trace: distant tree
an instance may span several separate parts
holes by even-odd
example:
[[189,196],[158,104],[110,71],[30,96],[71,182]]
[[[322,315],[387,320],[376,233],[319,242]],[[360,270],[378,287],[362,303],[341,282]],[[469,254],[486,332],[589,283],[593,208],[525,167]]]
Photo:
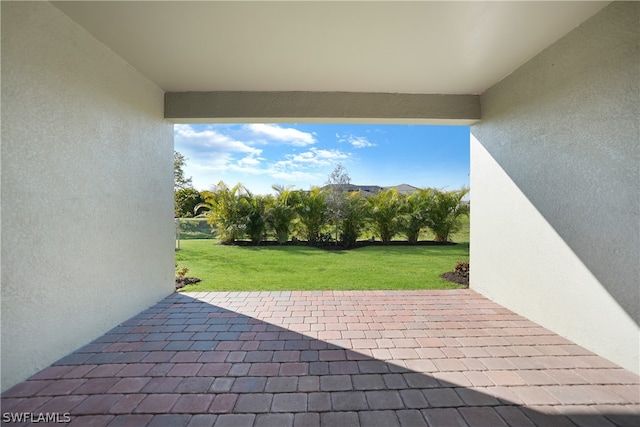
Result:
[[349,204],[349,187],[351,180],[347,171],[341,164],[337,164],[332,172],[328,177],[325,187],[326,197],[326,206],[328,214],[335,227],[335,240],[337,245],[339,234],[339,228],[346,214],[347,205]]
[[178,189],[191,187],[192,183],[192,178],[185,178],[184,171],[183,169],[186,164],[186,158],[179,152],[174,150],[174,191],[177,191]]
[[203,203],[204,199],[198,191],[192,187],[188,187],[184,188],[180,188],[174,191],[174,198],[175,214],[179,217],[194,217],[194,208],[199,204]]

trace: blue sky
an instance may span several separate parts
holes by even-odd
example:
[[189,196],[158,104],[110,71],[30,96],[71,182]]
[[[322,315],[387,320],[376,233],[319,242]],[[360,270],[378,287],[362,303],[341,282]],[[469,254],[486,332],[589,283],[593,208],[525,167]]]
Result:
[[469,185],[469,126],[310,124],[179,124],[174,127],[175,149],[186,157],[185,177],[192,177],[194,188],[204,191],[221,180],[231,186],[241,183],[251,192],[257,194],[272,193],[271,185],[277,184],[306,190],[314,186],[324,186],[328,176],[339,162],[345,167],[353,184],[389,186],[405,183],[418,187],[457,189]]

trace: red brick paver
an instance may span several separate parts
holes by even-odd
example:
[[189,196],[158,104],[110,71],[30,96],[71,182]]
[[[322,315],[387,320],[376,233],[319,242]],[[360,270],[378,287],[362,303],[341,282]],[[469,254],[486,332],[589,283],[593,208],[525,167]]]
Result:
[[[640,425],[640,378],[467,289],[442,291],[352,291],[220,293],[174,294],[2,394],[3,426],[9,417],[57,413],[69,416],[72,426],[246,426],[453,426]],[[14,425],[30,425],[22,419]]]

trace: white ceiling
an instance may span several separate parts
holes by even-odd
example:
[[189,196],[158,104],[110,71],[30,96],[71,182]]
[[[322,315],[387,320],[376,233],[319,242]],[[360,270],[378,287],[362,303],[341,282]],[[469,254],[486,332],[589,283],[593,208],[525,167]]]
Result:
[[330,91],[457,94],[480,94],[605,6],[608,2],[350,2],[251,2],[181,1],[159,2],[74,2],[53,2],[61,10],[146,76],[166,91]]

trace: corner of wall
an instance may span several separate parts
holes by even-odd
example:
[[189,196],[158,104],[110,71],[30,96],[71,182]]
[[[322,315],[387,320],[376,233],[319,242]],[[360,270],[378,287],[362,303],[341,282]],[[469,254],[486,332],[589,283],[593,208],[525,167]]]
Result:
[[2,224],[2,306],[2,391],[24,379],[173,292],[173,269],[172,127],[163,118],[163,92],[48,2],[2,2]]
[[471,217],[471,261],[474,266],[471,287],[512,310],[635,372],[640,368],[640,289],[637,284],[640,273],[640,206],[636,183],[640,181],[640,130],[637,119],[640,114],[640,28],[637,21],[640,4],[614,2],[482,95],[482,122],[472,127],[471,162],[471,186],[474,196],[474,207]]

